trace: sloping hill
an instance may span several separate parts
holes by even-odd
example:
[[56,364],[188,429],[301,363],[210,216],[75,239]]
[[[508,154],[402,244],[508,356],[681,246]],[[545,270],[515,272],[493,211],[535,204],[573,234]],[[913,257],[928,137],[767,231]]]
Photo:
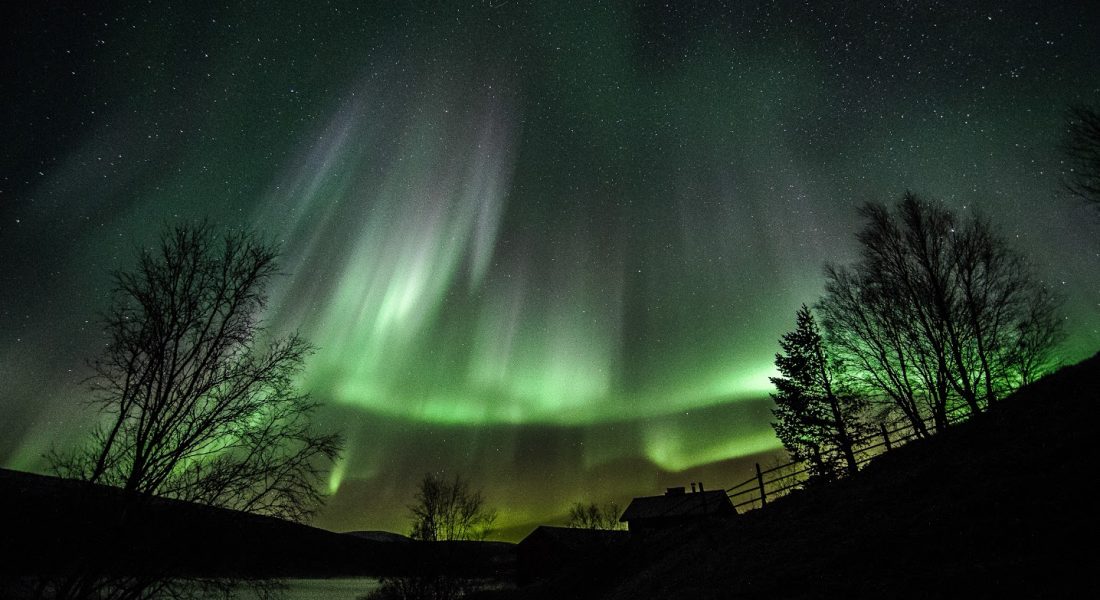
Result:
[[1072,597],[1094,586],[1091,574],[1097,519],[1093,502],[1082,489],[1095,474],[1095,431],[1100,424],[1100,354],[1027,387],[981,416],[933,439],[915,442],[875,459],[860,475],[830,486],[795,494],[725,524],[719,523],[647,539],[635,539],[629,551],[538,587],[517,591],[516,597],[641,599],[648,598],[915,598]]
[[[152,499],[127,508],[121,490],[58,478],[0,469],[0,511],[6,523],[0,534],[0,587],[4,576],[45,575],[67,571],[91,557],[108,557],[108,568],[120,573],[134,574],[254,577],[308,577],[350,575],[386,575],[414,573],[438,563],[465,574],[492,575],[511,568],[512,544],[468,542],[423,543],[391,534],[393,542],[377,531],[371,536],[340,534],[278,519],[165,499]],[[121,531],[116,524],[124,522],[127,526]]]
[[302,575],[362,572],[391,566],[386,553],[375,549],[371,542],[272,518],[160,499],[142,505],[127,516],[127,531],[114,529],[123,508],[123,496],[118,489],[11,470],[0,470],[0,512],[8,522],[5,533],[6,545],[11,554],[0,565],[0,573],[31,574],[65,569],[70,562],[88,556],[103,555],[116,557],[117,568],[133,571],[160,571],[164,565],[172,565],[173,572],[192,573],[263,575],[283,571]]

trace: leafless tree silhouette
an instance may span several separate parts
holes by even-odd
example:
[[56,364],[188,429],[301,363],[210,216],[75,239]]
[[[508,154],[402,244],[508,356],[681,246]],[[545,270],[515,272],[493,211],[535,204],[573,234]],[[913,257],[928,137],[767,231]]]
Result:
[[976,414],[1013,389],[1034,379],[1052,365],[1054,348],[1063,335],[1057,312],[1061,300],[1033,276],[1026,260],[999,235],[989,220],[975,214],[962,219],[940,204],[906,193],[894,212],[880,204],[867,204],[861,212],[867,222],[858,235],[862,254],[852,267],[827,267],[826,295],[818,305],[830,344],[869,395],[889,401],[910,420],[917,434],[928,435],[923,420],[930,416],[937,431],[947,426],[947,413],[960,403]]
[[496,511],[488,508],[480,491],[471,490],[467,481],[457,475],[450,482],[441,475],[427,474],[420,481],[415,503],[408,508],[413,517],[413,525],[410,537],[416,540],[429,541],[451,541],[484,540],[496,519]]
[[1089,106],[1073,106],[1067,112],[1065,122],[1066,129],[1062,143],[1062,152],[1069,164],[1069,171],[1066,175],[1063,184],[1069,192],[1095,204],[1100,206],[1100,112]]
[[626,528],[624,523],[620,522],[619,518],[623,511],[616,503],[611,502],[601,505],[594,502],[577,502],[570,506],[567,527],[584,529],[605,530],[621,530]]
[[[315,432],[310,419],[318,405],[293,383],[312,347],[298,335],[270,337],[260,319],[266,301],[265,287],[277,271],[277,248],[246,231],[217,235],[208,224],[179,226],[165,231],[158,247],[141,251],[136,269],[114,273],[115,290],[103,324],[110,339],[101,354],[91,362],[91,402],[102,418],[88,442],[74,450],[53,452],[50,459],[58,475],[121,488],[127,502],[140,504],[156,496],[302,521],[321,501],[320,478],[342,448],[339,434]],[[155,588],[162,596],[172,591],[170,581],[120,583],[104,580],[94,567],[55,590],[62,597],[143,597]],[[123,520],[120,531],[132,526]]]
[[[487,507],[481,492],[471,489],[468,481],[457,475],[449,480],[442,475],[427,473],[420,481],[415,497],[415,502],[408,507],[413,520],[410,538],[423,542],[464,542],[484,540],[491,531],[496,518],[496,511]],[[369,600],[455,600],[478,588],[478,581],[453,572],[453,556],[448,553],[451,548],[438,553],[439,564],[419,565],[422,572],[406,576],[384,577],[380,587],[363,598]]]

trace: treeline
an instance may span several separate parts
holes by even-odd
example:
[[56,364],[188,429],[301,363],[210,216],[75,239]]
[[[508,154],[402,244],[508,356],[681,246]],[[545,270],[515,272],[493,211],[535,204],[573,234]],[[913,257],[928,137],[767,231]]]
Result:
[[960,411],[976,416],[1003,397],[1046,372],[1053,365],[1053,352],[1063,334],[1059,297],[1041,283],[1027,261],[987,219],[979,214],[960,215],[941,204],[907,192],[893,208],[871,202],[859,209],[865,223],[857,234],[859,257],[850,265],[826,265],[825,294],[811,307],[804,306],[797,312],[795,329],[782,336],[776,360],[774,427],[780,440],[795,459],[807,462],[814,477],[830,477],[857,470],[854,442],[883,421],[904,418],[918,437],[926,437],[947,428],[949,413]]
[[[825,294],[811,307],[803,305],[797,313],[795,328],[782,336],[775,363],[781,376],[771,379],[776,388],[773,428],[793,459],[808,463],[811,477],[830,478],[857,470],[854,443],[885,421],[906,420],[917,437],[928,437],[949,427],[949,415],[961,413],[972,418],[1008,394],[1052,369],[1055,350],[1063,337],[1062,298],[1039,280],[1025,257],[980,213],[960,215],[941,204],[907,192],[894,207],[869,202],[859,210],[864,222],[857,235],[859,257],[849,265],[826,265]],[[1067,110],[1060,149],[1064,170],[1062,188],[1071,195],[1100,208],[1100,111],[1079,105]]]

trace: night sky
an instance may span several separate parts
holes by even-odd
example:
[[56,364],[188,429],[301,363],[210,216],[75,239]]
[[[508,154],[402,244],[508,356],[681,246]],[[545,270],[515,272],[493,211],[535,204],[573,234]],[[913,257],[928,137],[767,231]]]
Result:
[[466,475],[500,511],[501,538],[515,538],[537,522],[556,523],[574,500],[626,500],[701,479],[714,489],[743,481],[752,462],[769,460],[780,446],[768,424],[773,355],[799,304],[815,302],[823,287],[822,265],[853,258],[858,206],[869,199],[893,203],[905,189],[991,215],[1067,300],[1065,361],[1077,361],[1100,348],[1100,214],[1061,192],[1057,147],[1067,104],[1100,102],[1100,20],[1095,3],[1077,0],[861,2],[575,2],[481,0],[464,2],[115,3],[115,10],[64,7],[51,1],[4,15],[0,170],[0,466],[42,471],[44,451],[84,433],[94,418],[82,404],[85,361],[106,339],[96,321],[109,293],[109,271],[134,264],[135,248],[153,242],[164,225],[209,218],[217,227],[250,227],[283,244],[285,274],[273,284],[267,322],[278,332],[300,331],[318,347],[300,384],[326,403],[321,424],[343,429],[350,443],[329,484],[334,495],[315,523],[332,529],[407,529],[405,507],[426,470]]

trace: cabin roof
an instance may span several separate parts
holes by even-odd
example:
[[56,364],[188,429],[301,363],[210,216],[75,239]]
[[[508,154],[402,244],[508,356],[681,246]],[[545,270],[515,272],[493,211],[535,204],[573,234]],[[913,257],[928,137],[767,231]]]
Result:
[[619,520],[625,522],[636,520],[689,517],[715,516],[735,514],[736,510],[723,490],[709,491],[634,498]]

